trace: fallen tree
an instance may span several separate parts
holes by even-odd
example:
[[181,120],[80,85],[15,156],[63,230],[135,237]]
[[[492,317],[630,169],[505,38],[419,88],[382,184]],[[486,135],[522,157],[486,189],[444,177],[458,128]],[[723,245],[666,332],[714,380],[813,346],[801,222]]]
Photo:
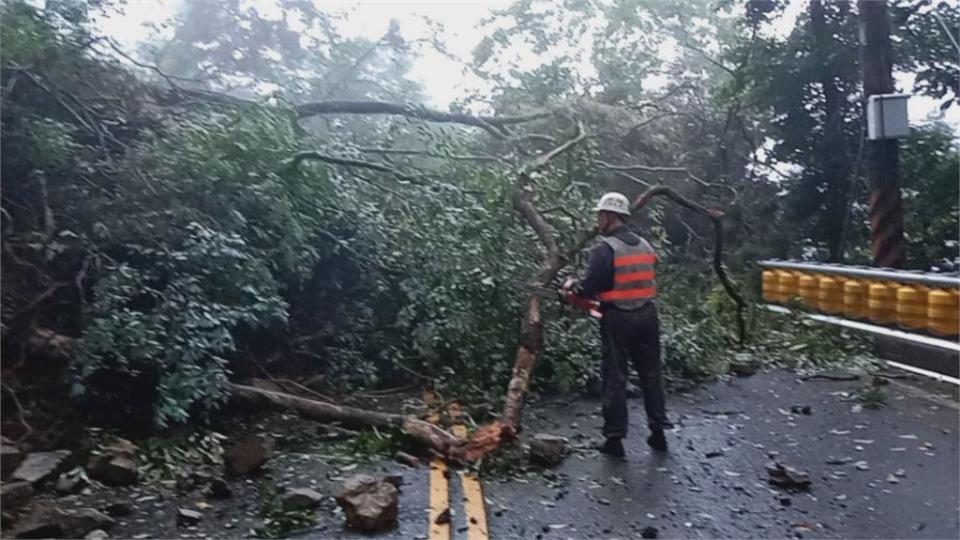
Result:
[[[496,450],[502,443],[516,438],[519,432],[523,405],[533,372],[543,348],[543,325],[540,296],[531,295],[527,302],[511,379],[508,384],[501,418],[477,429],[466,444],[456,449],[458,459],[475,461]],[[546,250],[543,266],[535,279],[540,286],[549,287],[565,261],[581,249],[598,232],[592,228],[579,237],[566,257],[560,254],[557,241],[542,214],[533,204],[533,192],[530,188],[530,173],[543,166],[551,159],[584,139],[583,126],[578,124],[577,135],[536,160],[520,172],[514,190],[514,208],[534,231]],[[737,309],[738,337],[741,346],[745,339],[745,325],[743,313],[746,303],[722,267],[723,243],[722,211],[708,208],[683,196],[675,190],[663,184],[649,187],[635,199],[630,210],[634,215],[642,209],[655,197],[664,197],[711,220],[714,228],[713,268],[728,295],[733,299]]]
[[444,455],[451,455],[463,443],[457,437],[435,425],[413,416],[380,412],[322,402],[285,393],[232,383],[227,383],[231,402],[260,409],[284,411],[294,411],[304,418],[325,422],[339,422],[349,427],[367,427],[396,428],[402,430],[416,440]]
[[[596,234],[594,230],[584,231],[565,251],[561,250],[560,236],[546,217],[552,211],[537,208],[541,180],[535,173],[588,138],[582,122],[569,121],[576,126],[566,143],[556,144],[553,136],[512,131],[520,126],[541,120],[552,129],[570,113],[552,112],[513,116],[479,116],[441,111],[413,105],[370,100],[348,101],[321,101],[290,106],[246,100],[222,93],[184,88],[157,68],[137,63],[160,75],[171,88],[159,96],[159,103],[185,107],[197,103],[228,108],[251,107],[288,113],[295,128],[298,120],[325,115],[391,115],[434,123],[456,124],[482,130],[496,141],[486,141],[496,146],[484,149],[483,160],[491,160],[490,154],[509,147],[512,156],[533,156],[511,176],[513,181],[511,201],[513,209],[533,231],[546,252],[535,281],[549,287],[560,270]],[[530,295],[523,314],[520,338],[500,420],[477,431],[467,445],[441,429],[413,417],[373,412],[313,400],[289,394],[227,383],[234,400],[269,409],[293,410],[306,417],[322,421],[338,421],[357,426],[389,426],[402,429],[432,448],[451,457],[473,460],[495,450],[502,440],[517,437],[523,403],[543,345],[543,326],[540,296]],[[285,171],[295,169],[307,160],[320,161],[337,167],[391,175],[405,183],[418,183],[422,176],[401,170],[401,165],[386,159],[371,160],[321,145],[301,128],[282,163]],[[741,312],[744,304],[722,268],[722,212],[707,209],[662,184],[648,188],[633,205],[638,212],[654,196],[663,196],[712,219],[715,230],[714,269]],[[74,353],[74,339],[41,332],[30,338],[29,347],[45,349],[50,357],[71,357]],[[625,166],[594,159],[594,165],[632,178],[627,171],[683,173],[680,167]],[[10,65],[11,69],[42,87],[50,77],[34,66]],[[552,150],[541,152],[521,146],[521,142],[534,140],[555,145]],[[115,138],[110,124],[98,127],[94,135],[107,142]],[[420,151],[389,148],[373,148],[371,152],[381,155]],[[55,101],[60,102],[72,97],[50,86],[48,94]],[[578,119],[587,117],[574,101],[564,105],[563,111],[576,110]],[[71,108],[76,125],[85,125],[86,110],[75,111]],[[122,142],[106,149],[121,157],[128,145]],[[111,42],[105,42],[123,58],[131,59]],[[85,289],[82,277],[77,277],[77,290]],[[46,300],[42,293],[37,301],[25,303],[30,306]],[[691,179],[709,187],[693,175],[685,173]],[[742,342],[744,332],[741,313],[740,337]],[[493,158],[503,166],[507,160]],[[433,152],[440,157],[453,157]]]

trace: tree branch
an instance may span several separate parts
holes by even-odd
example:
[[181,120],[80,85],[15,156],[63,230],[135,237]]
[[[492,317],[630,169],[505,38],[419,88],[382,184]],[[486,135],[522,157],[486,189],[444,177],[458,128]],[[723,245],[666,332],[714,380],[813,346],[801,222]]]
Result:
[[427,150],[405,149],[375,148],[377,147],[357,147],[356,150],[366,153],[372,153],[386,155],[416,155],[444,159],[464,161],[497,162],[504,162],[501,158],[495,156],[485,155],[471,155],[445,154],[433,152]]
[[313,151],[306,151],[295,155],[284,163],[284,168],[289,171],[296,170],[303,161],[308,160],[314,160],[347,167],[357,167],[364,168],[393,175],[403,181],[414,183],[421,183],[417,178],[403,173],[393,168],[383,164],[338,157],[328,155]]
[[745,331],[744,311],[747,305],[733,283],[727,275],[722,263],[723,249],[723,229],[722,222],[723,212],[715,209],[708,209],[700,204],[690,200],[665,185],[657,185],[646,190],[638,197],[631,206],[631,211],[636,212],[642,209],[653,197],[664,196],[684,207],[710,218],[715,230],[713,261],[713,268],[726,292],[736,304],[738,328],[738,340],[742,347],[745,341]]
[[455,123],[477,127],[483,129],[496,138],[501,139],[507,138],[509,134],[502,126],[531,121],[549,116],[553,113],[539,113],[521,116],[505,117],[483,117],[460,113],[445,112],[418,105],[393,103],[378,101],[354,101],[333,100],[305,103],[294,107],[295,114],[300,118],[329,114],[362,114],[369,115],[378,114],[397,115],[441,123]]
[[[733,194],[734,202],[739,201],[739,193],[730,185],[713,182],[708,182],[691,173],[687,168],[679,167],[650,166],[641,164],[627,165],[616,165],[600,160],[594,160],[593,163],[602,168],[622,175],[628,171],[639,171],[655,173],[657,172],[682,174],[691,180],[705,188],[723,188],[728,190]],[[625,177],[649,186],[649,183],[644,182],[630,175],[626,175]]]

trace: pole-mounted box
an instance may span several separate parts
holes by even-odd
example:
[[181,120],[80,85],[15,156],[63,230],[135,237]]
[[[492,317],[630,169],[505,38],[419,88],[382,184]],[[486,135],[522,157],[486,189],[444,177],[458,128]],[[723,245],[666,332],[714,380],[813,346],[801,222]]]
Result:
[[898,138],[909,134],[909,128],[907,108],[907,104],[910,94],[877,94],[868,97],[867,108],[867,139],[874,140]]

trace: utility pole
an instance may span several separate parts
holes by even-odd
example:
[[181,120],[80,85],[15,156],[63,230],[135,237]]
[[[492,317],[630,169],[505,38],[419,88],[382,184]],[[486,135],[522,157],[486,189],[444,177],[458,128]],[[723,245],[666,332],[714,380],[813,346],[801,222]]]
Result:
[[[905,242],[903,232],[903,214],[898,176],[898,139],[864,140],[870,193],[869,197],[872,251],[874,264],[884,267],[902,267],[905,255]],[[871,95],[894,93],[892,73],[892,49],[886,0],[858,0],[864,105]]]

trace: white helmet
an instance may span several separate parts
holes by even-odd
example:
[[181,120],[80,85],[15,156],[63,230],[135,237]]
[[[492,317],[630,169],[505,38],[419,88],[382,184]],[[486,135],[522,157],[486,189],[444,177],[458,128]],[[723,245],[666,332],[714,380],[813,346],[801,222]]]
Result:
[[630,207],[629,202],[626,196],[617,192],[608,192],[602,196],[593,211],[607,211],[626,216],[630,215]]

